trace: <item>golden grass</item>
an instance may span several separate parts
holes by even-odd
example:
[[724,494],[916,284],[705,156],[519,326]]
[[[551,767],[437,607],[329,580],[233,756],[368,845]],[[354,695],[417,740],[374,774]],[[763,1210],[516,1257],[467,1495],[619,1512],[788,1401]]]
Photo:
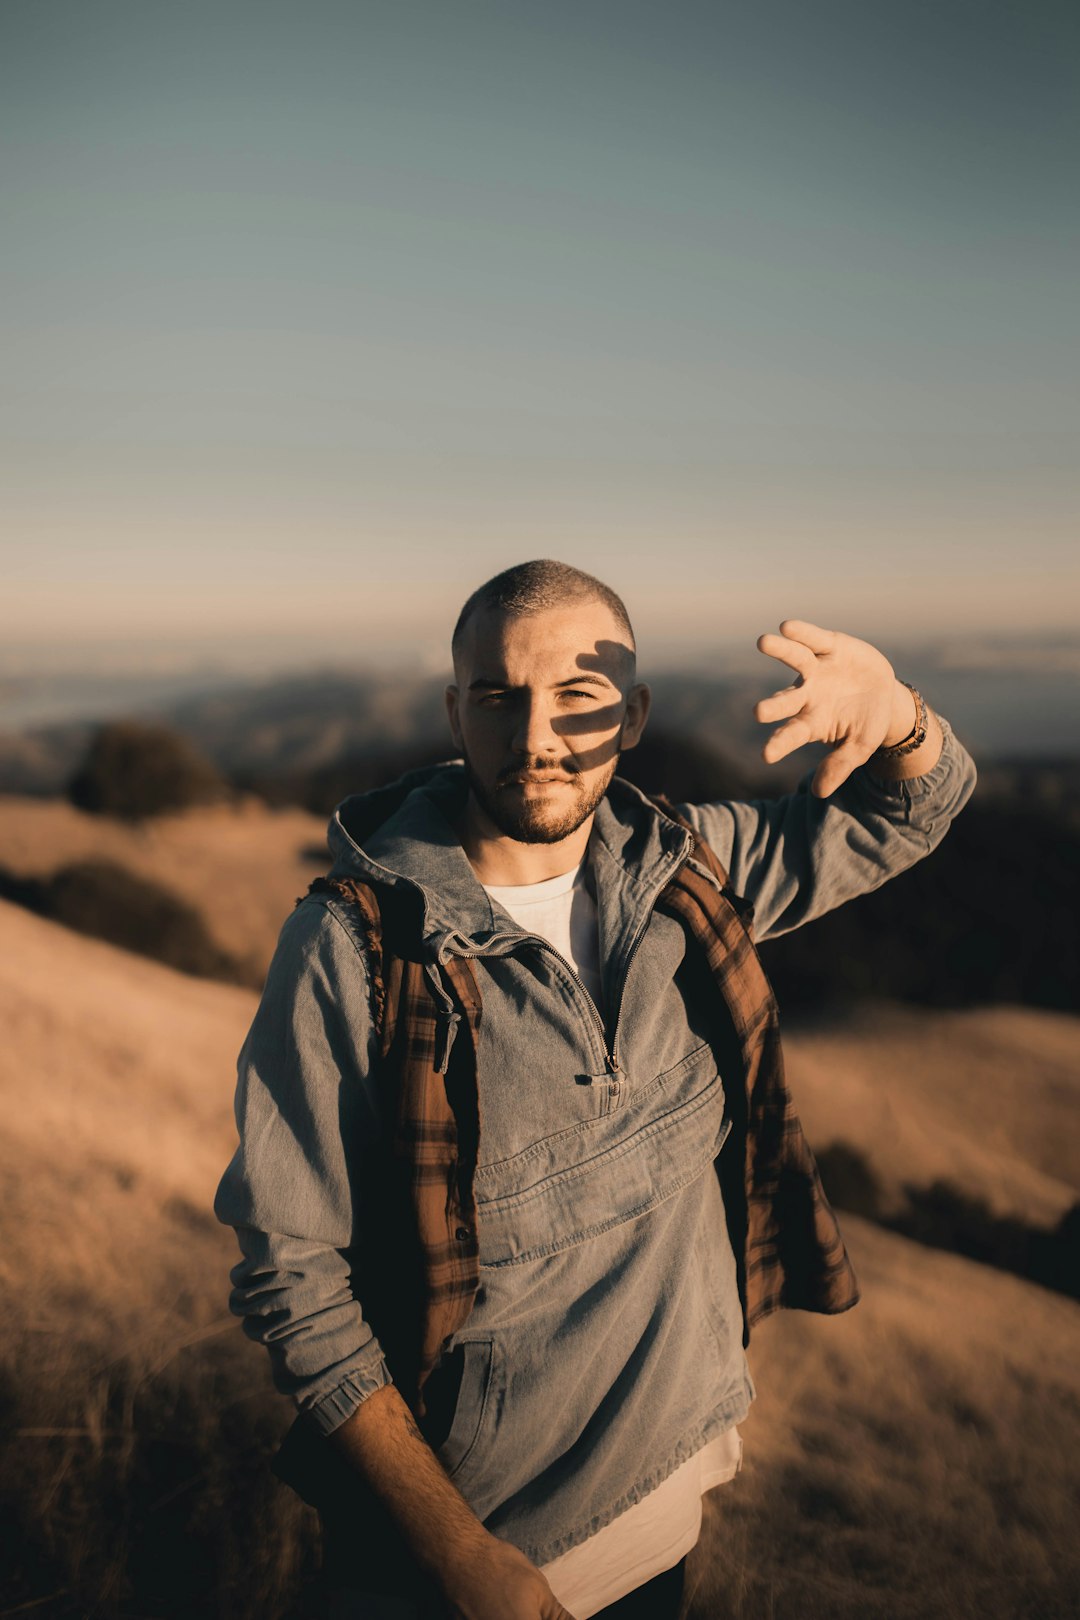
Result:
[[0,1353],[2,1540],[0,1615],[43,1597],[50,1600],[28,1614],[275,1616],[313,1561],[311,1515],[267,1474],[266,1463],[291,1414],[271,1386],[265,1352],[245,1339],[227,1308],[228,1272],[236,1257],[235,1239],[212,1216],[213,1191],[234,1144],[230,1072],[256,1002],[252,993],[196,981],[0,904],[0,942],[6,967],[0,983],[0,1087],[8,1129],[0,1141],[0,1187],[5,1195],[0,1280],[6,1307]]
[[[6,1130],[1,1141],[3,1337],[0,1341],[0,1614],[115,1620],[187,1620],[198,1615],[277,1620],[295,1615],[317,1565],[313,1518],[266,1467],[292,1408],[272,1390],[265,1351],[247,1341],[227,1309],[228,1271],[237,1256],[233,1236],[212,1218],[213,1190],[236,1141],[231,1115],[234,1061],[256,1001],[252,993],[185,977],[0,903],[0,1081]],[[865,1294],[855,1311],[833,1321],[792,1315],[761,1324],[751,1350],[760,1396],[745,1427],[747,1466],[737,1480],[713,1493],[695,1563],[691,1620],[876,1616],[1051,1620],[1076,1611],[1075,1499],[1080,1480],[1079,1308],[1033,1286],[844,1218]],[[813,1140],[850,1135],[852,1117],[873,1118],[882,1052],[873,1032],[842,1047],[846,1065],[814,1098]],[[988,1070],[1015,1062],[1016,1018],[1002,1008],[968,1031],[985,1037],[968,1070],[960,1062],[952,1014],[919,1015],[931,1051],[939,1027],[953,1086],[973,1101]],[[887,1075],[893,1108],[929,1109],[936,1101],[898,1068]],[[1040,1051],[1053,1051],[1064,1026],[1052,1015],[1022,1015]],[[1045,1176],[1047,1131],[1032,1128],[1032,1173]],[[1024,1098],[1010,1102],[1003,1079],[991,1095],[1018,1114],[1034,1095],[1026,1076]]]
[[1080,1596],[1080,1543],[1075,1533],[1080,1484],[1080,1313],[1075,1303],[1014,1278],[917,1246],[850,1217],[843,1222],[864,1293],[855,1310],[833,1320],[790,1313],[760,1324],[750,1350],[759,1399],[744,1427],[745,1469],[732,1483],[709,1494],[702,1540],[692,1556],[689,1620],[786,1620],[787,1616],[842,1620],[1054,1620],[1075,1614]]

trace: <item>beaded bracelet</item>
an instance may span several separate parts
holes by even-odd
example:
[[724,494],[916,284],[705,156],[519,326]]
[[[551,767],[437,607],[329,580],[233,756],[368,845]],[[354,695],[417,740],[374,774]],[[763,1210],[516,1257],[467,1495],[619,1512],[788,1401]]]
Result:
[[902,756],[914,751],[925,741],[928,729],[928,712],[926,703],[922,696],[911,683],[901,680],[901,684],[905,685],[911,692],[915,701],[916,717],[914,728],[904,739],[893,745],[880,747],[876,752],[881,757],[894,758]]

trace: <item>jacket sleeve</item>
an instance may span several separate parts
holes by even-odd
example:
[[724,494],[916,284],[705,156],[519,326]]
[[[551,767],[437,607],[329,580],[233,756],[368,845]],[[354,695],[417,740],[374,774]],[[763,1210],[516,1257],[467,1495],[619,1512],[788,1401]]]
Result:
[[256,1016],[240,1054],[234,1109],[240,1144],[217,1189],[213,1210],[220,1221],[235,1228],[243,1258],[231,1271],[230,1309],[241,1318],[244,1333],[268,1349],[275,1384],[327,1434],[340,1425],[366,1397],[391,1380],[385,1357],[350,1287],[350,1253],[360,1238],[359,1204],[366,1150],[378,1143],[380,1124],[371,1080],[375,1049],[366,967],[356,941],[325,902],[311,898],[298,907],[283,928]]
[[850,899],[873,890],[935,849],[972,793],[977,778],[974,762],[940,714],[944,746],[936,764],[922,775],[900,782],[879,781],[866,764],[860,767],[829,797],[821,800],[809,792],[813,771],[808,771],[794,792],[774,800],[729,801],[677,807],[725,865],[733,888],[754,905],[754,937],[758,942],[786,933]]

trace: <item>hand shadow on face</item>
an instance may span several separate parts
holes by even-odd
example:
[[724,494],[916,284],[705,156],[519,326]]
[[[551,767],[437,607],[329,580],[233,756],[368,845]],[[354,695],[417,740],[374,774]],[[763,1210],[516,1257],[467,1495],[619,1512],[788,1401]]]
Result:
[[627,644],[610,640],[597,640],[594,652],[578,654],[577,665],[582,670],[600,674],[622,694],[619,700],[591,710],[587,713],[562,715],[551,724],[556,735],[570,737],[594,733],[610,728],[612,734],[593,749],[575,754],[575,761],[579,769],[590,770],[606,765],[617,758],[623,747],[623,731],[627,702],[640,686],[636,681],[636,655]]

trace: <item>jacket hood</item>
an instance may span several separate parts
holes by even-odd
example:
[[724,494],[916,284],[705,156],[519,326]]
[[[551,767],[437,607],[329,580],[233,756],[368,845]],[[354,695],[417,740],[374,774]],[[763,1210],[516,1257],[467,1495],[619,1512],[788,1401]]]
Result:
[[333,814],[328,829],[328,842],[333,860],[331,876],[356,876],[370,883],[404,889],[422,906],[422,953],[431,960],[443,960],[449,954],[475,950],[490,942],[497,930],[491,902],[473,872],[454,828],[469,790],[463,762],[453,761],[415,769],[388,785],[345,799]]
[[464,769],[461,761],[454,760],[417,768],[378,788],[347,797],[337,808],[330,824],[331,834],[338,824],[356,846],[363,846],[401,807],[414,790],[436,782],[450,773],[464,781]]

